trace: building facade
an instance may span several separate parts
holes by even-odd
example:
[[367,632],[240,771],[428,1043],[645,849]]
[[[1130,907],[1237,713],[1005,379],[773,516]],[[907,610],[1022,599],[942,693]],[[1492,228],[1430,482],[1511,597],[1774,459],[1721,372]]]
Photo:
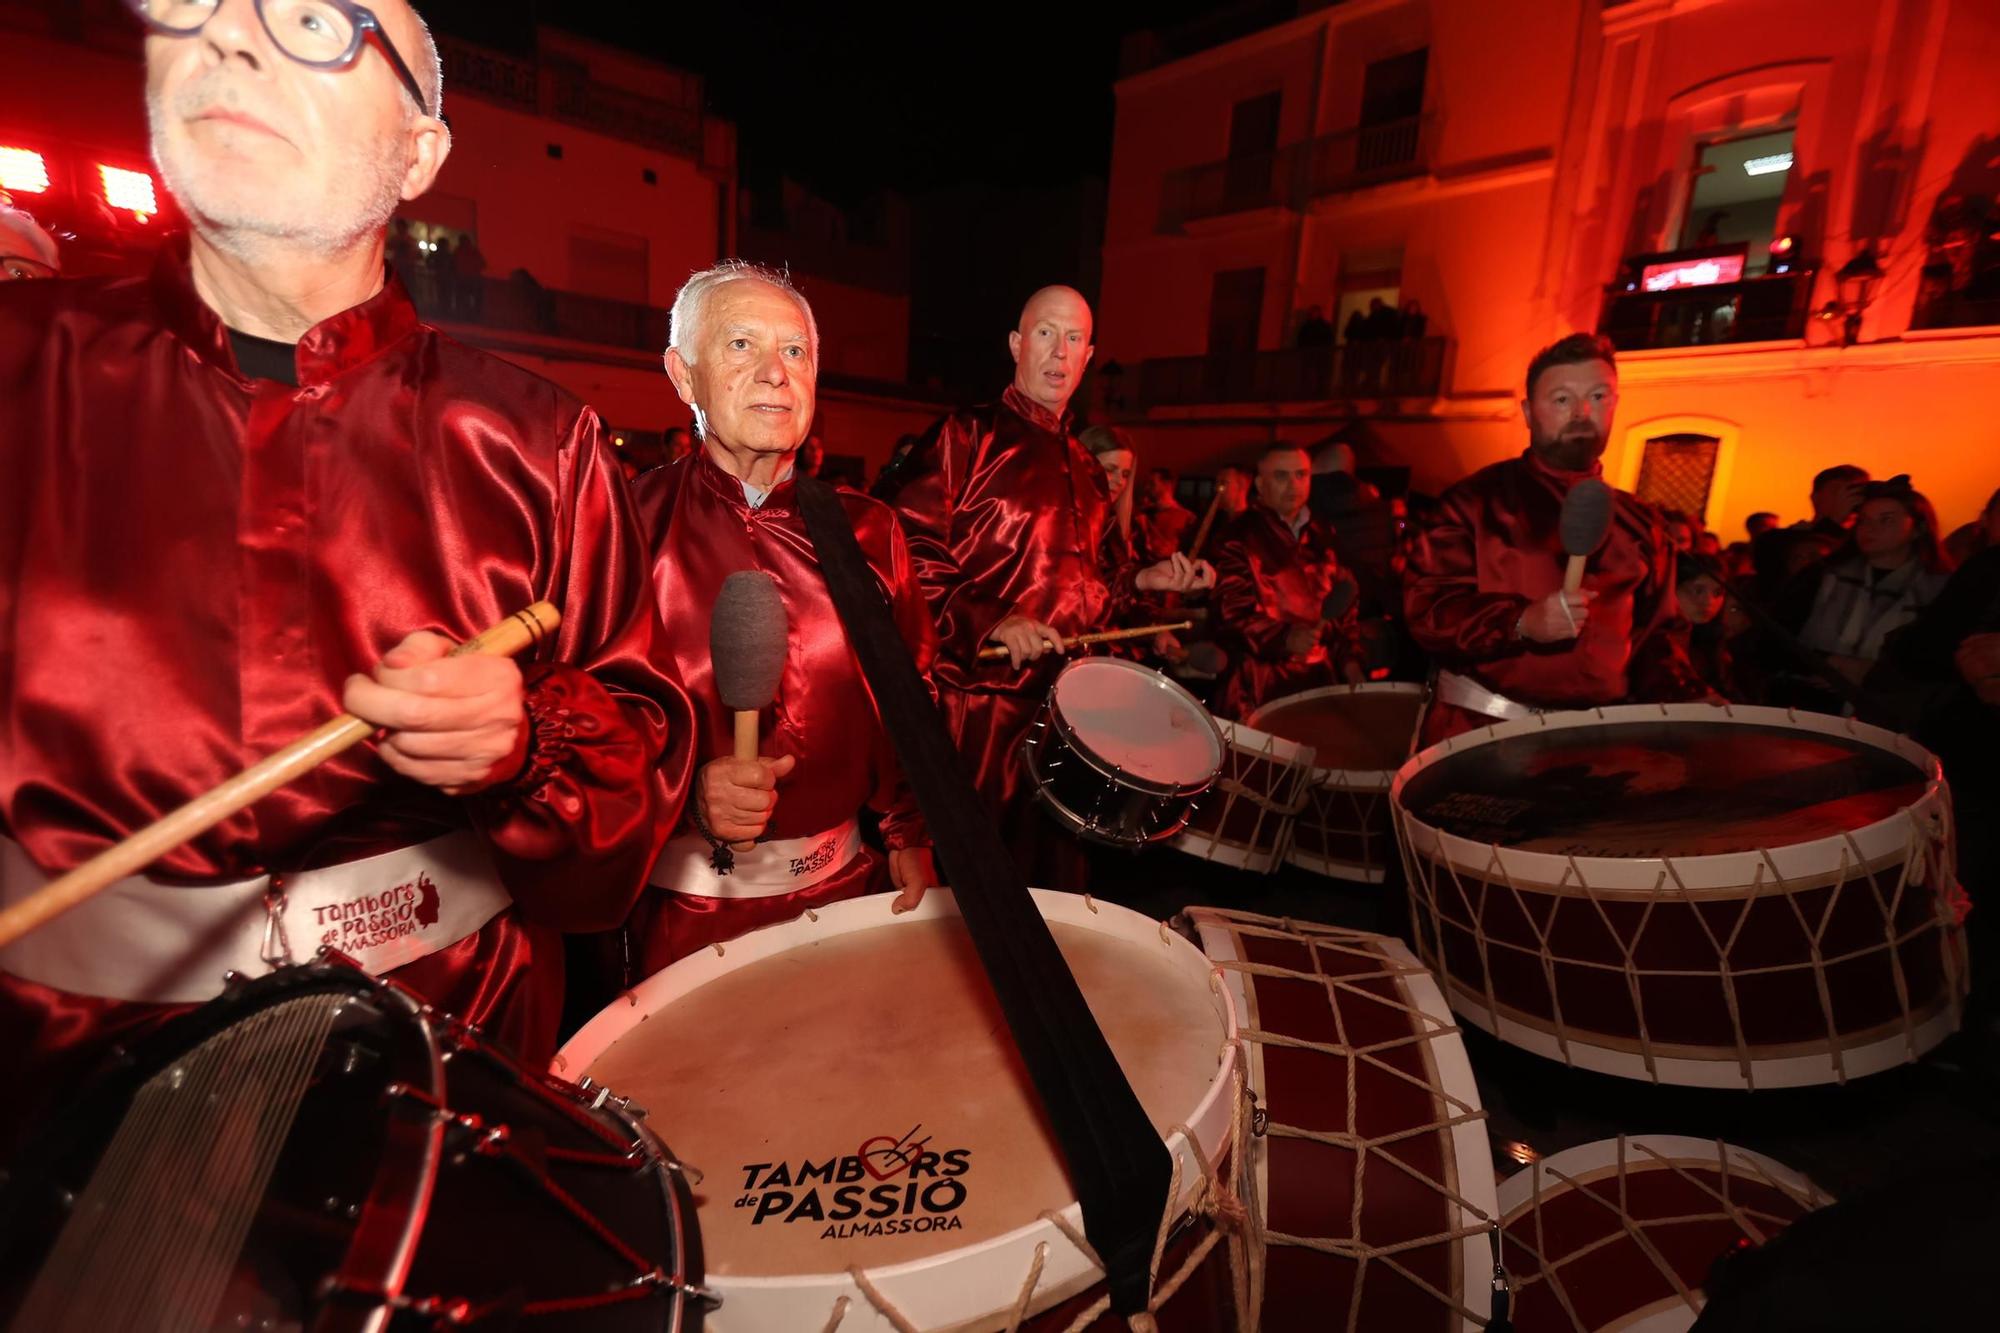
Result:
[[1200,471],[1267,440],[1351,439],[1367,464],[1405,470],[1413,488],[1432,491],[1523,446],[1521,373],[1535,349],[1570,329],[1602,330],[1620,347],[1622,402],[1605,465],[1615,479],[1731,535],[1757,509],[1800,515],[1812,473],[1837,461],[1915,477],[1951,524],[1970,517],[2000,481],[2000,430],[1985,407],[2000,389],[2000,79],[2000,5],[1942,0],[1347,0],[1131,73],[1120,81],[1099,338],[1098,410],[1133,426],[1151,462]]

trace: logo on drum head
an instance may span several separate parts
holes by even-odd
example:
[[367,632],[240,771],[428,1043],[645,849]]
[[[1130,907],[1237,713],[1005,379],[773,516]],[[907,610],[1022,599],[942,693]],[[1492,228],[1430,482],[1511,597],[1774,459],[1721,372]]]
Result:
[[971,1168],[969,1148],[934,1151],[920,1124],[899,1136],[877,1135],[864,1140],[852,1154],[744,1165],[744,1192],[734,1206],[754,1210],[750,1225],[807,1223],[822,1224],[821,1239],[846,1239],[963,1228],[958,1214],[969,1194],[963,1178]]

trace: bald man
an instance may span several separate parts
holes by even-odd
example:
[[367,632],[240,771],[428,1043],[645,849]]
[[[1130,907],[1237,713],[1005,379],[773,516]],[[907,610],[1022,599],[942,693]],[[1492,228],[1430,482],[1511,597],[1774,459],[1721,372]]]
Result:
[[[0,901],[12,902],[345,709],[380,729],[378,740],[354,748],[0,953],[0,1144],[40,1106],[64,1103],[106,1050],[219,993],[226,968],[254,976],[330,945],[480,1027],[536,1066],[551,1056],[565,987],[560,931],[613,928],[635,903],[689,766],[658,767],[666,736],[689,730],[686,696],[652,665],[650,588],[630,499],[595,416],[557,387],[428,329],[384,264],[386,224],[397,204],[429,189],[449,151],[435,47],[403,0],[370,0],[381,30],[355,31],[332,5],[312,24],[266,24],[278,7],[226,1],[140,8],[154,158],[192,227],[141,279],[0,283],[0,731]],[[445,655],[453,644],[541,599],[560,607],[562,627],[528,662]]]
[[[946,416],[878,483],[877,494],[896,508],[939,630],[940,649],[934,672],[941,705],[980,790],[994,806],[1031,882],[1048,887],[1081,888],[1084,867],[1072,844],[1035,805],[1019,747],[1058,670],[1069,639],[1107,624],[1116,610],[1140,592],[1184,591],[1213,585],[1213,571],[1178,554],[1150,566],[1101,569],[1097,552],[1111,513],[1105,472],[1070,432],[1068,407],[1093,353],[1092,311],[1073,288],[1051,285],[1031,296],[1008,340],[1016,374],[998,402]],[[989,643],[1006,648],[1006,659],[982,664],[976,656]]]

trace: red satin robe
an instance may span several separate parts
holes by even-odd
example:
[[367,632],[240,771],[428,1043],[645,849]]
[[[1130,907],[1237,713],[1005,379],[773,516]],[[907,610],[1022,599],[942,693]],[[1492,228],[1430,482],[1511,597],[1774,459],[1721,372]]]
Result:
[[923,590],[936,619],[940,648],[935,674],[941,705],[977,786],[998,811],[1004,831],[1015,838],[1026,874],[1050,887],[1079,887],[1082,864],[1063,850],[1068,844],[1036,802],[1018,747],[1063,663],[1052,654],[1020,667],[975,661],[991,629],[1009,614],[1032,616],[1067,636],[1102,628],[1132,594],[1136,564],[1102,570],[1097,554],[1111,513],[1107,485],[1101,465],[1069,434],[1066,417],[1058,417],[1010,386],[999,403],[953,414],[939,421],[877,488],[902,520]]
[[1328,626],[1310,654],[1292,655],[1286,643],[1293,626],[1320,628],[1324,601],[1337,583],[1352,580],[1338,562],[1331,525],[1310,514],[1296,536],[1276,512],[1257,502],[1224,528],[1215,551],[1217,636],[1230,653],[1230,664],[1217,690],[1215,711],[1222,716],[1242,721],[1269,699],[1342,682],[1341,668],[1353,658],[1352,631],[1356,613],[1352,605],[1338,623]]
[[[1602,470],[1572,473],[1552,469],[1526,453],[1476,472],[1444,493],[1437,516],[1414,542],[1405,576],[1405,606],[1410,633],[1441,668],[1457,672],[1518,703],[1539,708],[1589,707],[1627,701],[1671,701],[1705,697],[1705,689],[1665,632],[1676,611],[1672,553],[1655,510],[1625,492],[1615,492],[1612,524],[1604,543],[1588,560],[1582,586],[1597,593],[1578,639],[1544,646],[1518,637],[1514,627],[1530,604],[1561,588],[1566,567],[1558,526],[1563,499],[1572,484]],[[1493,720],[1440,702],[1432,708],[1424,728],[1426,745]]]
[[1133,541],[1147,560],[1153,562],[1168,559],[1181,548],[1196,522],[1195,514],[1175,504],[1148,508],[1134,515]]
[[[864,807],[878,815],[884,844],[891,850],[929,845],[928,834],[830,596],[788,477],[753,508],[738,481],[698,449],[694,455],[643,475],[635,490],[643,528],[651,540],[654,583],[665,627],[656,633],[656,663],[684,684],[696,711],[696,765],[734,753],[734,720],[714,690],[708,615],[685,610],[712,606],[728,574],[758,568],[774,576],[789,619],[789,647],[776,699],[760,720],[760,754],[797,756],[797,767],[783,780],[767,837],[802,838],[840,826]],[[717,899],[649,889],[634,916],[643,969],[647,974],[708,945],[800,914],[804,909],[887,887],[886,863],[867,847],[846,869],[805,890],[766,898]],[[887,505],[843,488],[838,493],[920,671],[928,674],[936,647],[935,631],[902,533]]]
[[[565,980],[559,930],[605,929],[623,919],[642,887],[662,822],[686,792],[687,757],[660,767],[665,737],[688,731],[686,698],[648,660],[654,618],[631,500],[594,415],[554,385],[424,327],[399,283],[310,330],[296,349],[299,387],[241,377],[225,328],[194,292],[184,242],[143,279],[0,283],[0,725],[0,827],[48,874],[60,873],[340,712],[342,683],[415,629],[465,638],[540,598],[556,602],[565,617],[555,644],[524,664],[529,721],[515,777],[462,800],[394,775],[369,743],[350,750],[160,860],[153,872],[195,883],[343,863],[470,825],[485,833],[514,904],[471,937],[392,973],[443,1009],[478,1023],[535,1064],[552,1054]],[[0,1078],[11,1090],[0,1123],[70,1092],[112,1041],[157,1024],[177,1008],[73,995],[0,973]]]

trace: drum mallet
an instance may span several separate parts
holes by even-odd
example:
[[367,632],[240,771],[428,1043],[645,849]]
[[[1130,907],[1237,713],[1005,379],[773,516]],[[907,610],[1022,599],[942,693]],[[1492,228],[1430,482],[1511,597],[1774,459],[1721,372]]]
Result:
[[[1162,633],[1190,630],[1194,622],[1185,620],[1179,622],[1151,625],[1091,633],[1075,636],[1067,640],[1068,649],[1074,649],[1153,636]],[[997,661],[1008,658],[1009,651],[1005,646],[995,645],[980,650],[978,661]]]
[[[129,836],[0,913],[0,946],[5,946],[140,870],[239,811],[374,734],[374,725],[346,712]],[[450,655],[514,656],[543,642],[562,622],[557,607],[542,601],[522,610],[457,646]]]
[[[775,579],[761,570],[739,570],[726,577],[712,606],[710,642],[715,685],[720,701],[734,714],[734,758],[753,761],[759,757],[759,720],[761,711],[774,701],[786,660],[789,635],[789,619]],[[717,848],[716,867],[719,873],[727,873],[723,849]],[[739,845],[736,850],[748,850],[750,845]]]
[[1580,589],[1588,557],[1601,546],[1608,533],[1613,511],[1613,491],[1601,479],[1593,477],[1579,481],[1571,487],[1563,502],[1559,522],[1560,537],[1564,551],[1568,557],[1563,586],[1564,593],[1575,593]]

